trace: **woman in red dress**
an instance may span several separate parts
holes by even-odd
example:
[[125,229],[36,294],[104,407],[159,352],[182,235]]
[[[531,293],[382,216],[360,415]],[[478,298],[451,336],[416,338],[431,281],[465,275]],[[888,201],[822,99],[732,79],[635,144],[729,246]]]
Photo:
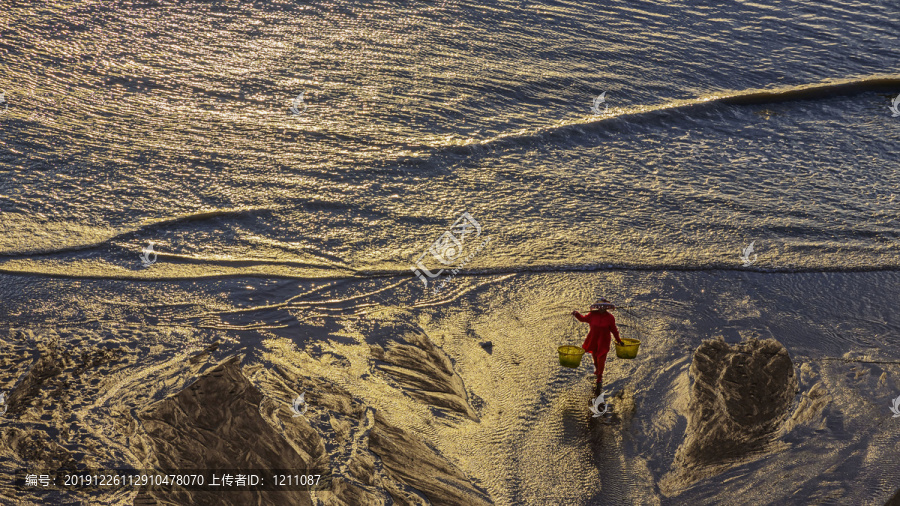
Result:
[[602,298],[598,302],[591,305],[589,314],[583,315],[574,310],[572,314],[580,321],[590,323],[590,330],[582,346],[585,351],[592,354],[595,367],[596,383],[595,393],[602,391],[602,377],[607,356],[610,349],[611,335],[615,337],[617,343],[624,344],[621,340],[614,316],[607,311],[616,307],[606,299]]

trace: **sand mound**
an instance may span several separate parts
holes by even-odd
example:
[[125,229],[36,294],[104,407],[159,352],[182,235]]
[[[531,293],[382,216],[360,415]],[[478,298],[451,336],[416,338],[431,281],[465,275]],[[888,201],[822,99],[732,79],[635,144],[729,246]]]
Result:
[[721,340],[705,340],[695,352],[690,371],[694,381],[689,402],[687,437],[676,458],[676,467],[689,468],[721,463],[763,449],[788,413],[797,392],[798,383],[793,364],[784,346],[773,339],[763,340],[751,339],[743,343],[730,345]]
[[[339,505],[427,504],[444,505],[469,504],[477,506],[491,504],[486,494],[472,485],[463,473],[412,433],[391,425],[373,409],[365,406],[340,387],[320,378],[303,378],[303,386],[311,393],[307,398],[310,410],[302,417],[293,417],[290,410],[281,403],[264,395],[245,377],[254,366],[242,372],[238,358],[232,358],[210,371],[184,390],[137,413],[148,436],[143,458],[148,468],[169,469],[317,469],[334,474],[333,487],[314,494],[326,504]],[[267,491],[218,493],[197,491],[176,493],[156,490],[142,492],[135,500],[135,504],[253,504],[313,504],[310,494],[304,491],[278,492]],[[266,392],[283,398],[286,392]],[[274,385],[272,377],[266,385]]]
[[[303,455],[290,445],[260,414],[260,406],[264,396],[241,374],[236,357],[216,368],[176,395],[159,402],[137,413],[154,450],[148,456],[148,466],[168,471],[183,469],[304,469],[327,464],[323,446],[314,430],[309,430],[304,434],[307,444]],[[135,503],[148,503],[150,498],[163,503],[196,504],[313,504],[306,492],[235,492],[223,493],[162,489],[140,494]]]

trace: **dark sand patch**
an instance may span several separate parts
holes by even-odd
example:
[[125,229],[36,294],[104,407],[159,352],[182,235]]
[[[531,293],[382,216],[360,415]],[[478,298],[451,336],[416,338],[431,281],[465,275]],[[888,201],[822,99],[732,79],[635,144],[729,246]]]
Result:
[[896,493],[889,499],[885,505],[886,506],[900,506],[900,489],[898,489]]
[[683,486],[718,473],[743,457],[764,451],[789,413],[798,390],[798,381],[793,364],[784,346],[774,339],[759,340],[752,338],[743,343],[728,344],[721,340],[705,340],[695,351],[690,371],[694,381],[691,388],[686,438],[675,457],[674,473],[667,478]]

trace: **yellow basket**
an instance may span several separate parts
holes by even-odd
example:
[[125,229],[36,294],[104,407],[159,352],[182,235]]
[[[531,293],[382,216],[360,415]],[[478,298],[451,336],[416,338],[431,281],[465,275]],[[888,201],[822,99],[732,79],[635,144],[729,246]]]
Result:
[[558,348],[560,365],[571,368],[575,368],[579,367],[583,356],[585,352],[581,347],[571,346],[561,346]]
[[634,359],[637,355],[640,344],[640,341],[636,339],[626,338],[622,338],[622,341],[626,344],[622,345],[615,343],[616,352],[617,358],[628,359]]

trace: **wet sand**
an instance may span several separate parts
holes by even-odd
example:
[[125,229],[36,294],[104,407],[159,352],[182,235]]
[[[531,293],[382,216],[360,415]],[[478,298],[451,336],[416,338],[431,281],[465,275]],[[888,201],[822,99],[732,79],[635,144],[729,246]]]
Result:
[[[615,271],[611,272],[523,274],[493,282],[464,277],[438,301],[386,305],[345,287],[345,296],[306,300],[306,311],[326,314],[339,305],[338,325],[313,320],[286,330],[224,332],[231,340],[191,334],[191,328],[143,325],[139,328],[15,328],[3,336],[0,391],[9,391],[8,411],[0,420],[0,470],[8,476],[18,468],[328,468],[334,485],[322,491],[223,493],[129,490],[23,494],[5,480],[0,486],[1,500],[18,504],[185,504],[623,504],[720,504],[724,496],[734,504],[884,504],[894,495],[900,471],[891,463],[900,447],[897,420],[891,418],[890,401],[900,393],[897,320],[893,306],[899,286],[897,273],[797,274]],[[637,322],[618,314],[625,337],[641,324],[643,345],[636,360],[609,359],[605,381],[612,414],[599,421],[590,414],[592,367],[586,359],[578,370],[559,367],[554,350],[560,344],[579,344],[587,328],[573,327],[566,314],[599,291],[611,298],[630,302],[643,317]],[[309,407],[304,416],[293,416],[291,401],[303,392]]]

